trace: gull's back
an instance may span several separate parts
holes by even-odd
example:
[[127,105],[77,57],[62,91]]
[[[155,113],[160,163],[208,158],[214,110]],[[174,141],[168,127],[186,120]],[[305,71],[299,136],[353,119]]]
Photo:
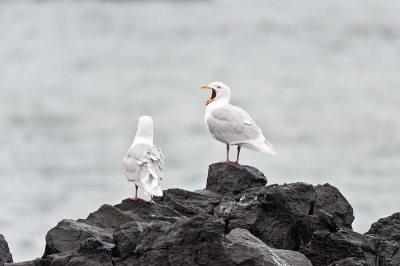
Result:
[[138,186],[142,188],[146,193],[153,195],[160,196],[162,195],[162,191],[160,187],[160,182],[163,176],[163,172],[164,158],[160,147],[141,143],[135,145],[130,148],[126,154],[123,159],[123,167],[126,178],[130,181],[134,182]]

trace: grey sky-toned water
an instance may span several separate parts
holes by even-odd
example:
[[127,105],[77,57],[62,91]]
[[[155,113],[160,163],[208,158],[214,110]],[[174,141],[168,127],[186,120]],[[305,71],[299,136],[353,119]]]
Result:
[[227,84],[232,90],[231,103],[244,108],[262,129],[266,137],[277,149],[277,156],[242,150],[241,163],[259,168],[268,178],[269,183],[307,182],[315,185],[329,183],[339,188],[352,205],[356,216],[353,226],[356,231],[364,233],[374,221],[400,210],[400,3],[396,1],[267,1],[243,1],[0,1],[0,231],[8,242],[16,262],[42,256],[45,233],[63,219],[84,218],[103,204],[116,204],[134,193],[134,186],[126,181],[122,169],[122,158],[133,141],[138,118],[143,115],[153,116],[155,126],[155,143],[162,147],[166,160],[163,189],[175,187],[190,190],[204,189],[209,164],[224,158],[226,148],[205,132],[203,103],[211,95],[198,87],[218,80]]

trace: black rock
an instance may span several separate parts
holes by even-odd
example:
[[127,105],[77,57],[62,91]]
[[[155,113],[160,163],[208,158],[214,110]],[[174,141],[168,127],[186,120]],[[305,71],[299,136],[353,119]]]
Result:
[[383,240],[394,241],[398,242],[400,245],[400,212],[397,212],[388,217],[379,219],[379,220],[371,225],[371,227],[368,232],[364,234],[369,235],[379,238]]
[[[206,189],[191,192],[180,189],[170,189],[165,191],[163,196],[154,198],[158,204],[149,204],[142,201],[124,200],[115,206],[104,205],[84,219],[76,220],[63,220],[47,233],[45,251],[42,258],[27,262],[6,265],[28,266],[87,265],[111,265],[115,266],[144,265],[230,265],[253,266],[257,265],[318,266],[400,266],[400,213],[396,213],[373,224],[368,232],[363,235],[353,231],[351,225],[354,219],[353,209],[338,189],[328,184],[315,186],[303,183],[265,186],[267,181],[264,175],[253,167],[231,164],[214,164],[209,167],[209,175]],[[5,260],[12,261],[7,244],[0,234],[0,266]]]
[[99,240],[98,239],[88,238],[81,243],[76,251],[57,254],[50,255],[42,259],[40,263],[41,266],[55,266],[59,265],[78,266],[84,265],[109,266],[113,266],[112,257],[114,246],[113,244],[106,243]]
[[89,238],[93,238],[101,240],[109,243],[113,243],[112,233],[109,231],[100,227],[88,225],[84,223],[71,220],[62,220],[57,226],[53,228],[47,233],[46,238],[46,243],[45,252],[43,257],[47,257],[49,255],[68,252],[75,251],[79,248],[80,244],[85,240]]
[[366,262],[357,258],[349,257],[351,258],[347,258],[340,261],[335,262],[329,265],[330,266],[368,266]]
[[334,187],[329,184],[325,184],[323,185],[319,185],[315,186],[315,190],[317,194],[317,198],[315,204],[315,211],[320,209],[325,211],[334,217],[340,219],[336,219],[336,222],[340,227],[352,229],[351,225],[354,220],[353,208],[346,199],[340,192],[337,188]]
[[13,262],[12,255],[10,252],[7,241],[5,240],[4,236],[0,234],[0,266],[4,264],[5,263],[11,263]]
[[112,253],[115,245],[98,240],[100,239],[89,238],[85,240],[80,244],[78,251],[79,252],[83,254],[111,254]]
[[206,190],[192,192],[180,189],[169,189],[164,192],[162,197],[155,197],[154,200],[158,203],[167,206],[172,209],[185,216],[190,217],[194,216],[198,214],[213,214],[214,206],[218,205],[223,197],[214,192]]
[[149,261],[153,265],[216,265],[277,265],[278,261],[280,265],[311,266],[310,262],[305,256],[300,253],[295,251],[281,250],[270,248],[261,241],[252,235],[249,231],[242,229],[234,229],[229,234],[224,237],[224,231],[225,223],[221,220],[209,215],[204,214],[200,214],[190,219],[172,224],[167,222],[135,223],[128,224],[117,232],[115,236],[116,242],[120,243],[124,248],[123,250],[117,247],[122,260],[115,265],[148,265]]
[[87,219],[81,219],[77,221],[69,220],[63,220],[55,227],[48,232],[46,236],[46,244],[45,251],[43,255],[43,259],[49,255],[68,252],[76,251],[84,240],[91,238],[97,239],[109,243],[113,243],[113,231],[121,225],[129,222],[142,219],[136,215],[128,212],[124,212],[119,209],[109,205],[103,205],[95,212],[90,214]]
[[388,265],[400,265],[400,213],[398,212],[388,217],[379,219],[378,221],[372,224],[370,230],[363,235],[367,236],[371,236],[377,239],[377,249],[380,256],[380,260],[384,260],[381,258],[384,257],[386,262],[391,264],[385,264]]
[[330,214],[327,211],[320,209],[316,211],[315,211],[313,217],[314,215],[315,221],[315,227],[314,229],[318,230],[322,230],[327,229],[331,232],[338,232],[341,228],[342,223],[340,219]]
[[225,220],[227,224],[227,233],[236,228],[242,228],[248,230],[266,244],[272,247],[282,249],[298,250],[299,246],[309,242],[312,234],[313,220],[310,211],[316,198],[316,194],[312,185],[301,183],[294,183],[296,184],[274,185],[265,187],[253,188],[244,191],[235,199],[228,197],[224,198],[219,206],[215,207],[214,215]]
[[[398,255],[400,248],[400,246],[396,243],[388,241],[382,241],[374,237],[360,234],[349,229],[344,229],[334,233],[327,230],[321,230],[315,231],[309,244],[300,247],[300,252],[306,255],[314,265],[328,265],[342,261],[347,258],[358,258],[360,264],[364,262],[368,265],[391,266],[398,265],[399,259]],[[342,263],[350,263],[345,261]]]
[[[99,227],[108,231],[112,231],[116,229],[121,225],[125,224],[129,222],[138,220],[142,222],[142,217],[135,213],[129,212],[125,212],[115,207],[110,205],[104,204],[98,210],[94,212],[89,214],[89,216],[85,219],[80,219],[76,221],[82,223],[89,225]],[[138,202],[136,203],[140,204],[143,202]],[[150,206],[144,205],[146,208]]]
[[300,247],[300,252],[306,255],[314,265],[327,265],[343,259],[351,257],[360,258],[369,257],[371,260],[373,256],[370,251],[374,250],[373,239],[364,236],[349,229],[345,230],[341,230],[336,233],[333,233],[327,230],[321,230],[315,231],[309,244]]
[[225,247],[229,252],[232,259],[236,265],[282,265],[305,266],[312,266],[311,262],[302,254],[298,252],[289,250],[274,249],[267,246],[260,240],[251,234],[248,230],[236,228],[229,233],[225,238]]
[[229,265],[231,262],[227,253],[227,251],[222,243],[224,236],[224,231],[225,225],[224,221],[213,216],[204,214],[200,214],[188,220],[176,223],[168,235],[167,244],[169,246],[168,250],[168,254],[170,265],[193,265],[194,263],[206,265]]
[[117,248],[122,260],[116,265],[218,265],[235,265],[231,260],[228,252],[223,245],[224,231],[225,224],[222,220],[207,214],[200,214],[189,219],[180,221],[173,224],[163,221],[154,221],[150,223],[132,223],[117,231],[115,238],[117,242]]
[[180,220],[186,218],[174,210],[165,206],[158,204],[148,204],[141,200],[136,201],[128,200],[123,200],[121,204],[113,206],[126,213],[131,215],[135,221],[141,221],[148,222],[156,220],[163,221],[167,221],[173,223]]
[[209,166],[209,168],[206,189],[212,191],[216,192],[223,195],[233,196],[239,194],[243,191],[249,188],[256,187],[261,187],[267,185],[267,179],[262,172],[255,168],[250,166],[246,166],[238,164],[213,164]]
[[370,265],[389,266],[400,265],[400,243],[398,242],[400,230],[400,213],[396,213],[389,217],[381,219],[372,225],[370,230],[363,235],[351,230],[351,223],[354,218],[351,207],[337,189],[327,185],[316,187],[318,194],[315,206],[315,230],[312,234],[311,242],[300,247],[300,252],[306,255],[314,265],[329,265],[334,266],[357,265]]
[[114,235],[114,242],[117,244],[116,249],[118,256],[123,259],[126,259],[134,255],[136,260],[139,260],[142,255],[146,253],[147,249],[151,249],[154,254],[154,250],[164,251],[167,248],[166,243],[167,234],[171,231],[173,224],[165,221],[153,221],[149,223],[137,222],[131,222],[124,225],[119,228]]
[[115,206],[105,205],[101,206],[96,212],[90,214],[87,219],[81,219],[77,221],[69,220],[63,220],[55,227],[50,230],[46,236],[46,245],[43,259],[49,255],[68,252],[76,251],[84,240],[92,238],[108,243],[113,243],[113,235],[115,230],[120,226],[133,221],[139,221],[148,222],[153,220],[157,220],[175,222],[180,219],[187,219],[175,211],[163,206],[155,204],[149,204],[142,201],[123,200],[122,203]]

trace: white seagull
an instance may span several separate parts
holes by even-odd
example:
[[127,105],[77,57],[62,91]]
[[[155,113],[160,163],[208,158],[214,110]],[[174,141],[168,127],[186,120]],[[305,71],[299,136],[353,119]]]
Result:
[[137,193],[138,187],[143,188],[145,195],[151,195],[151,199],[144,202],[155,203],[153,200],[153,195],[158,196],[162,196],[163,192],[160,186],[160,182],[163,176],[164,158],[160,147],[153,145],[153,121],[151,117],[147,116],[143,116],[139,118],[138,129],[133,142],[123,159],[123,167],[126,178],[135,183],[135,197],[130,199],[136,201],[138,200]]
[[[205,116],[205,123],[208,130],[215,139],[226,144],[227,153],[226,160],[217,163],[234,163],[238,164],[240,151],[241,147],[265,153],[268,153],[276,155],[275,149],[266,139],[263,135],[261,129],[256,125],[254,121],[242,108],[229,104],[231,91],[227,86],[220,82],[214,82],[209,85],[202,86],[201,89],[211,89],[212,93],[210,99],[205,102],[206,107]],[[237,156],[236,161],[229,161],[229,145],[237,145]]]

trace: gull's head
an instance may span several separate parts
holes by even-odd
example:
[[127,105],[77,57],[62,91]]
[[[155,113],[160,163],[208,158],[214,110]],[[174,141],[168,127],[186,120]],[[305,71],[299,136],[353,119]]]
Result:
[[153,121],[151,117],[149,116],[141,116],[139,119],[138,125],[138,129],[143,129],[141,130],[146,131],[151,130],[152,133],[153,129]]
[[147,116],[143,116],[139,118],[138,127],[137,134],[136,132],[134,144],[137,143],[145,143],[151,145],[153,145],[153,121],[151,117]]
[[230,97],[230,90],[228,86],[221,82],[214,82],[209,85],[202,86],[201,89],[211,89],[212,91],[210,99],[209,99],[204,103],[207,105],[211,103],[211,102],[218,101],[229,103]]

